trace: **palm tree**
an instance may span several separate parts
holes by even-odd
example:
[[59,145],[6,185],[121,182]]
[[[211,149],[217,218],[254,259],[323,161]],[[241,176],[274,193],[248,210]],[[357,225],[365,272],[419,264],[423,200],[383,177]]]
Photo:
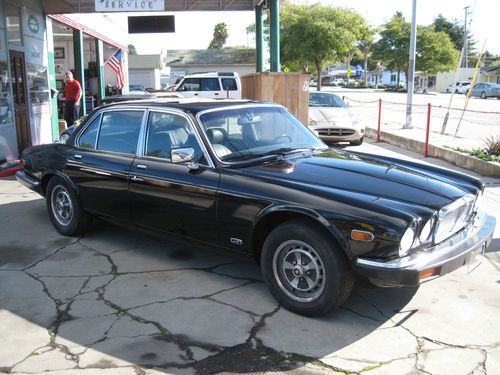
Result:
[[213,34],[213,38],[208,47],[208,49],[221,49],[226,42],[227,37],[228,38],[229,34],[227,30],[227,25],[223,22],[222,22],[215,25]]

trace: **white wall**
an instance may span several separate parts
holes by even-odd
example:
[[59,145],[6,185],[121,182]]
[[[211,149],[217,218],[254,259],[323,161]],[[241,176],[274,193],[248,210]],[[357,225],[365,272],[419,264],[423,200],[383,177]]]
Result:
[[[451,84],[453,84],[456,76],[456,70],[451,72],[441,72],[436,75],[436,82],[435,91],[440,92],[445,92],[447,87]],[[458,75],[455,81],[472,81],[474,73],[474,68],[470,68],[466,69],[461,67],[458,71]]]

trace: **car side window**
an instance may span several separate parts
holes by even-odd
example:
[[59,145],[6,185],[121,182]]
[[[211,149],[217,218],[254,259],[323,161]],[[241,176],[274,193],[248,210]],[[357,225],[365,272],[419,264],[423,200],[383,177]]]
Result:
[[232,78],[222,78],[221,81],[223,88],[224,91],[237,91],[237,87],[236,80]]
[[97,137],[100,121],[101,116],[97,116],[91,123],[90,125],[86,127],[86,128],[82,134],[79,139],[79,147],[89,149],[96,149],[96,143]]
[[207,161],[193,129],[192,125],[185,117],[175,114],[160,112],[150,112],[148,120],[147,130],[145,155],[147,156],[163,158],[170,161],[172,149],[179,148],[190,147],[195,150],[195,162],[206,165]]
[[97,145],[97,149],[102,150],[130,154],[135,154],[136,152],[143,115],[144,111],[111,111],[103,114],[101,128]]
[[201,91],[219,91],[220,89],[218,78],[202,78],[201,81]]
[[200,79],[196,78],[186,78],[182,84],[179,89],[179,91],[200,91]]

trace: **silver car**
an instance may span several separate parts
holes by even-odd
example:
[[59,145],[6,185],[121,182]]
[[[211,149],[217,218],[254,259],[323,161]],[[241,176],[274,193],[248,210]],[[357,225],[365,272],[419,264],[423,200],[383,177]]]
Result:
[[311,92],[309,95],[309,119],[308,124],[310,129],[316,133],[320,139],[329,142],[348,142],[352,145],[362,145],[365,132],[365,126],[360,124],[357,116],[340,97],[332,93],[324,92]]
[[495,97],[500,100],[500,84],[490,83],[479,83],[475,85],[474,86],[471,91],[471,96],[475,96],[480,97],[483,99],[485,99],[489,97]]

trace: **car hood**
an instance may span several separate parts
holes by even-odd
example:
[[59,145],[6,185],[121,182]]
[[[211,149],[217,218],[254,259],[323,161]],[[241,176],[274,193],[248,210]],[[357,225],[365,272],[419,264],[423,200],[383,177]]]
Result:
[[357,117],[347,108],[329,107],[309,107],[309,119],[315,121],[318,125],[328,123],[329,125],[334,124],[340,125],[345,123],[350,125],[354,122],[357,121]]
[[[383,205],[389,202],[398,202],[406,206],[422,206],[430,209],[437,210],[471,191],[478,189],[469,182],[458,180],[459,174],[452,176],[438,174],[439,169],[428,167],[421,165],[417,167],[400,162],[394,163],[365,155],[329,149],[313,155],[304,155],[271,162],[256,166],[248,167],[247,171],[278,185],[287,186],[294,185],[295,188],[317,194],[328,192],[336,196],[348,196],[367,202],[376,202]],[[427,173],[424,168],[431,168]]]

